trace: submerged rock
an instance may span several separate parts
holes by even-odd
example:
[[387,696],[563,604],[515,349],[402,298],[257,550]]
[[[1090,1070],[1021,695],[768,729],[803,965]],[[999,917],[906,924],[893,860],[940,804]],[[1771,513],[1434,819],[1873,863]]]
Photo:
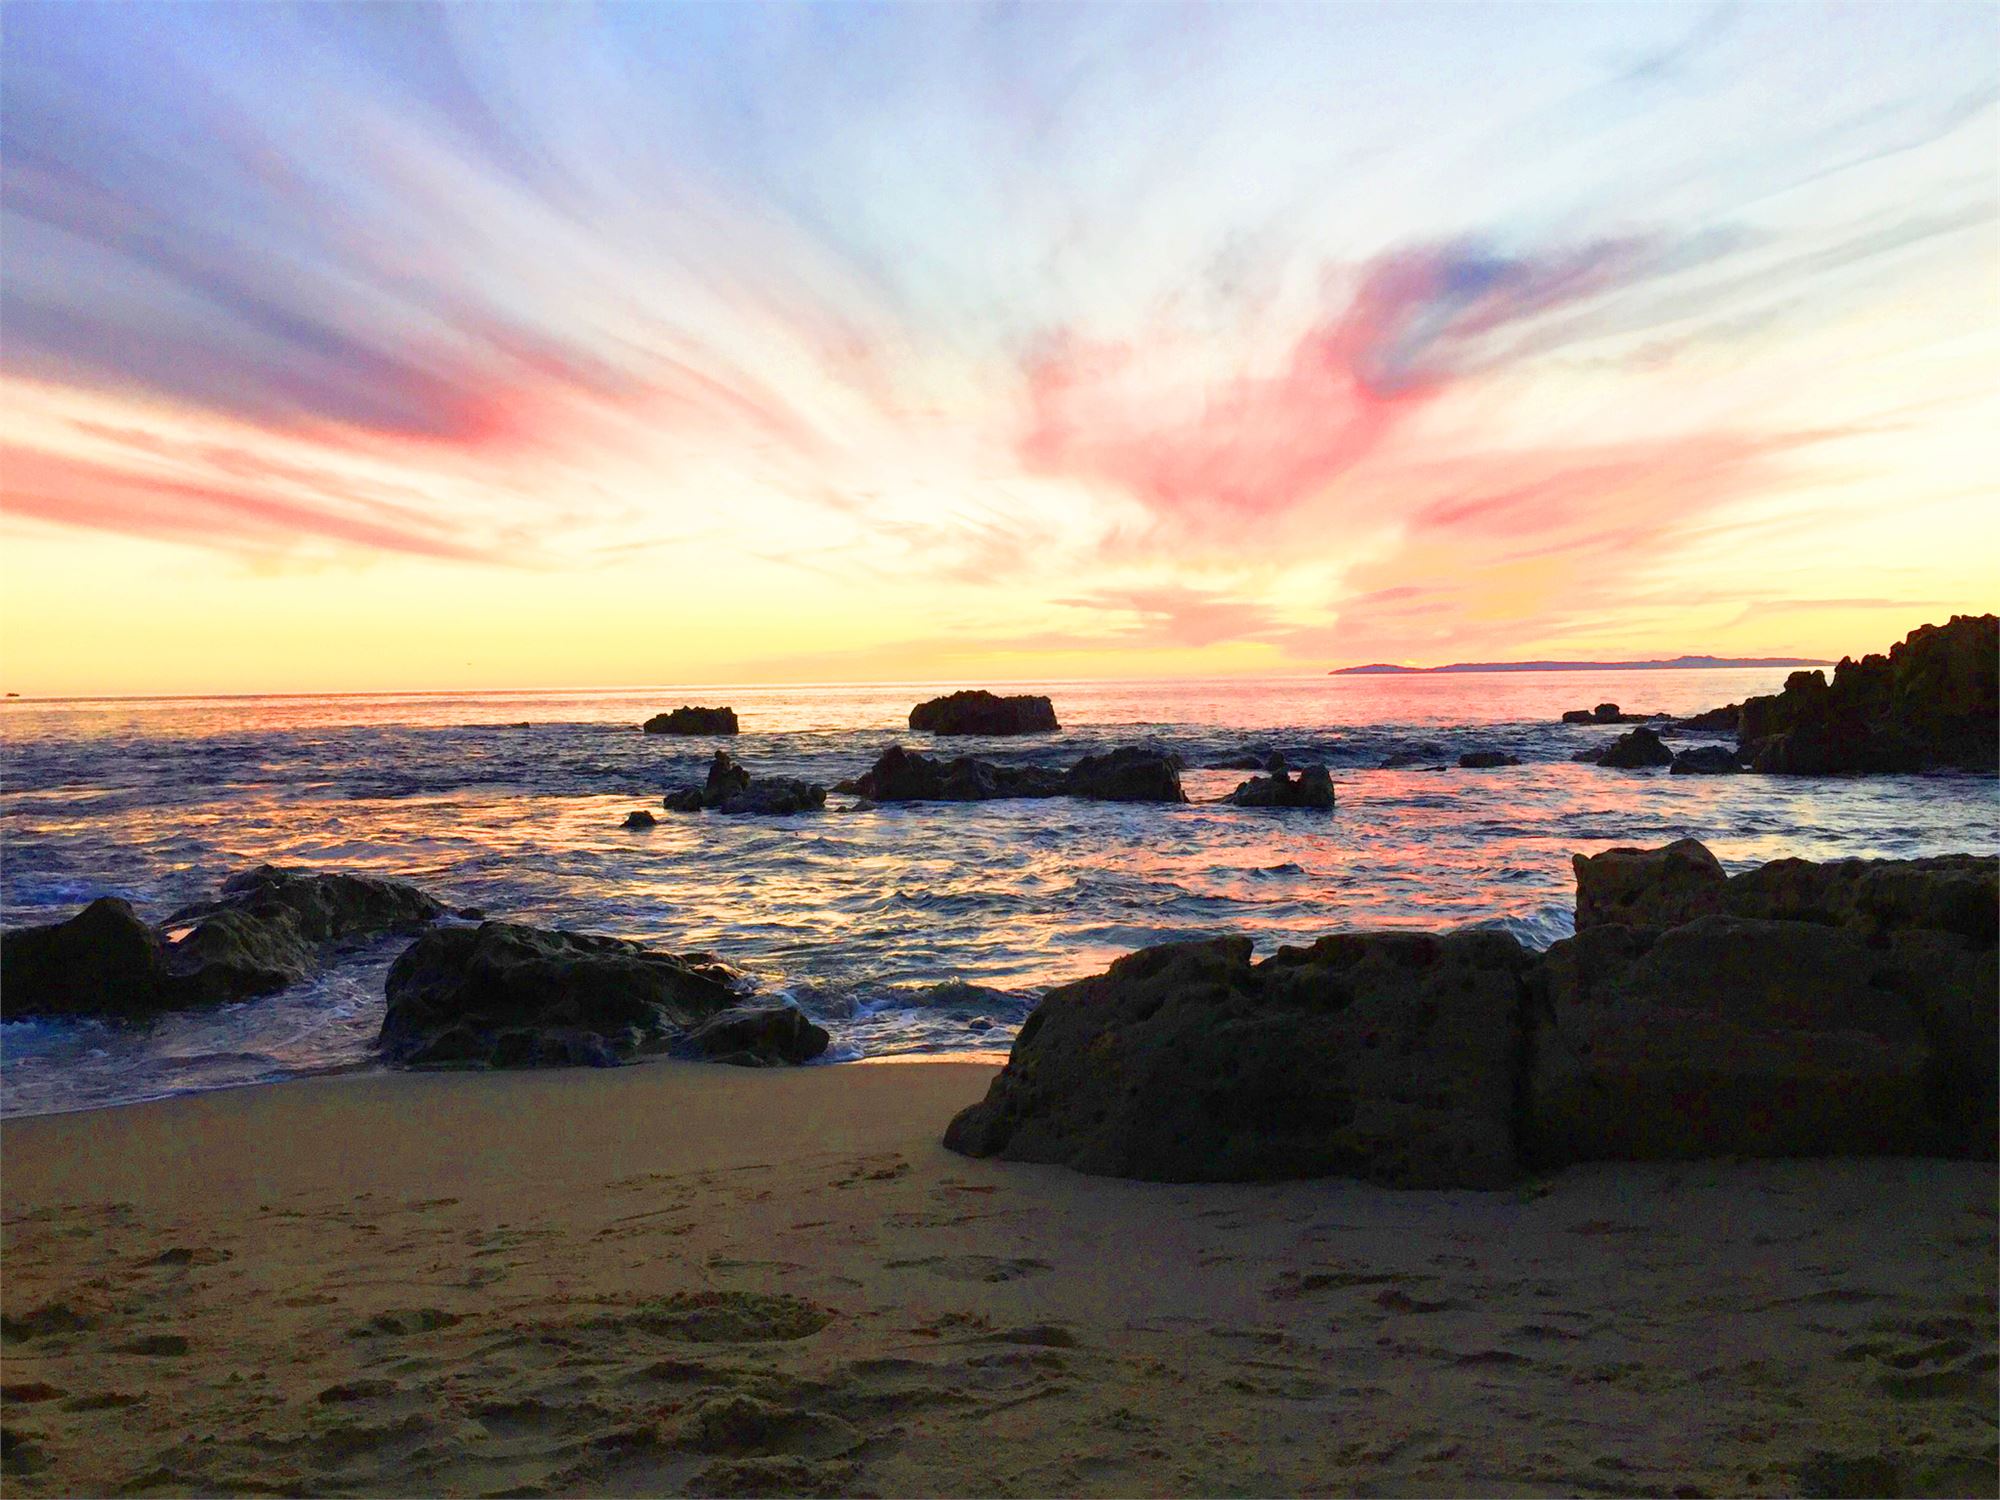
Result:
[[1521,764],[1519,758],[1509,753],[1495,750],[1476,750],[1459,755],[1457,765],[1463,769],[1476,769],[1497,768],[1517,766]]
[[1661,740],[1657,732],[1648,728],[1637,728],[1616,739],[1597,756],[1596,763],[1607,768],[1637,769],[1671,765],[1674,758],[1673,752]]
[[678,956],[609,937],[486,921],[477,928],[440,928],[425,933],[391,965],[386,984],[387,1007],[377,1045],[387,1059],[413,1066],[493,1066],[607,1065],[668,1046],[681,1032],[738,1003],[729,972],[702,955]]
[[15,929],[0,935],[0,1014],[11,1020],[35,1016],[105,1015],[138,1018],[175,1008],[181,1001],[166,965],[164,945],[156,932],[140,919],[126,900],[102,896],[65,921]]
[[785,815],[818,810],[825,806],[826,788],[797,778],[781,777],[752,778],[751,773],[725,751],[716,750],[703,786],[670,789],[661,801],[668,811],[692,812],[707,809],[730,815],[748,814]]
[[796,1006],[740,1006],[720,1013],[690,1029],[674,1050],[712,1062],[755,1067],[801,1064],[823,1055],[831,1040],[829,1033],[806,1017]]
[[735,735],[739,733],[738,721],[731,707],[703,707],[685,705],[672,711],[659,714],[647,720],[642,726],[643,732],[651,734],[702,735]]
[[1725,745],[1706,745],[1683,750],[1674,756],[1671,766],[1671,774],[1736,774],[1742,769],[1735,750]]
[[1177,755],[1141,747],[1123,747],[1108,753],[1086,756],[1065,772],[1038,766],[1004,766],[970,757],[939,761],[897,745],[884,752],[870,770],[853,783],[858,795],[873,802],[944,801],[966,802],[1018,798],[1074,797],[1091,800],[1166,802],[1184,802]]
[[908,722],[910,730],[941,735],[1006,735],[1057,731],[1059,727],[1050,698],[1038,695],[1019,695],[1004,697],[982,690],[964,690],[919,704],[910,711]]
[[1805,775],[1914,771],[1948,767],[1994,773],[2000,752],[2000,617],[1986,616],[1954,616],[1945,626],[1923,625],[1883,655],[1841,660],[1830,683],[1820,669],[1792,673],[1780,694],[1746,699],[1739,717],[1739,749],[1752,770]]
[[621,826],[626,829],[639,830],[649,829],[657,826],[658,821],[651,812],[644,810],[636,810],[629,813]]
[[944,1144],[967,1155],[1065,1164],[1086,1172],[1169,1181],[1250,1180],[1340,1175],[1403,1187],[1493,1187],[1510,1181],[1517,1169],[1512,1126],[1526,952],[1504,934],[1365,933],[1334,936],[1253,964],[1247,938],[1227,938],[1153,948],[1119,959],[1105,974],[1052,990],[1025,1024],[985,1099],[953,1119]]
[[1235,806],[1292,809],[1327,810],[1336,806],[1336,790],[1326,766],[1314,764],[1301,767],[1296,778],[1288,776],[1281,761],[1271,775],[1245,781],[1221,800]]

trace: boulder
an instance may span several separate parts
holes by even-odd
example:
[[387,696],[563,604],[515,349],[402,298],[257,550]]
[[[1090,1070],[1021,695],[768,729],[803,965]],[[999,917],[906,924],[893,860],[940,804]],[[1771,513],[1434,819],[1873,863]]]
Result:
[[1592,710],[1584,709],[1563,712],[1561,718],[1562,722],[1568,724],[1590,724],[1597,721]]
[[908,721],[910,730],[941,735],[1005,735],[1056,731],[1060,728],[1049,697],[1034,695],[999,696],[983,690],[965,690],[921,703],[911,710]]
[[1734,774],[1742,770],[1734,748],[1722,745],[1705,745],[1684,750],[1674,756],[1670,769],[1672,774]]
[[1063,777],[1064,792],[1073,797],[1102,801],[1183,803],[1187,801],[1179,776],[1180,758],[1172,753],[1128,745],[1106,753],[1084,756]]
[[1288,809],[1328,810],[1336,806],[1336,790],[1327,769],[1321,765],[1308,765],[1301,768],[1297,777],[1289,777],[1281,767],[1269,776],[1247,780],[1221,800],[1237,806]]
[[757,1067],[805,1063],[824,1054],[831,1040],[828,1032],[808,1019],[796,1006],[746,1006],[724,1011],[690,1029],[674,1050],[684,1055],[726,1064]]
[[729,972],[703,955],[676,956],[615,938],[486,921],[476,928],[435,928],[421,935],[392,965],[386,981],[387,1007],[377,1045],[387,1059],[413,1066],[493,1066],[608,1065],[667,1047],[680,1032],[738,1003]]
[[702,735],[736,735],[740,731],[737,719],[731,707],[701,707],[685,705],[670,712],[664,712],[649,719],[642,725],[643,732],[651,734]]
[[1521,764],[1519,758],[1511,754],[1495,750],[1476,750],[1459,755],[1457,765],[1463,769],[1480,769],[1516,766]]
[[952,1120],[944,1144],[967,1155],[1064,1164],[1085,1172],[1168,1181],[1254,1180],[1339,1175],[1406,1187],[1496,1187],[1516,1176],[1515,1105],[1527,954],[1503,933],[1370,933],[1338,935],[1252,964],[1250,941],[1239,937],[1155,947],[1120,959],[1104,974],[1052,990],[1028,1019],[986,1097]]
[[1662,742],[1657,732],[1649,728],[1636,728],[1617,738],[1599,754],[1595,762],[1601,766],[1623,769],[1636,769],[1672,765],[1674,753]]
[[819,810],[825,806],[826,788],[797,778],[783,777],[752,778],[751,773],[724,750],[716,750],[703,787],[670,788],[661,803],[669,811],[693,812],[711,809],[727,815],[784,815]]
[[153,929],[140,919],[126,900],[102,896],[65,921],[15,929],[0,935],[0,1015],[10,1020],[36,1016],[103,1015],[142,1019],[181,1004],[166,964],[164,945]]
[[1683,839],[1657,849],[1613,848],[1593,856],[1573,855],[1576,880],[1575,927],[1578,932],[1608,924],[1654,928],[1672,927],[1721,910],[1727,877],[1719,861],[1706,846],[1693,839]]
[[650,829],[656,826],[658,821],[651,812],[644,810],[636,810],[629,813],[621,826],[626,829],[639,830]]
[[1596,706],[1592,711],[1592,719],[1598,723],[1612,723],[1621,722],[1621,709],[1616,703],[1603,703]]
[[1930,1041],[1894,954],[1870,947],[1850,930],[1711,914],[1663,932],[1616,925],[1589,927],[1549,948],[1537,980],[1528,1099],[1528,1148],[1538,1166],[1578,1161],[1739,1156],[1919,1154],[1945,1148],[1952,1132],[1933,1107],[1937,1070]]
[[1562,714],[1561,719],[1564,724],[1627,724],[1661,720],[1671,717],[1663,713],[1646,714],[1625,712],[1616,703],[1604,703],[1587,710],[1582,709],[1567,711]]
[[1733,734],[1737,732],[1741,718],[1742,704],[1733,703],[1685,718],[1674,720],[1674,728],[1685,731],[1719,731]]
[[2000,617],[1955,615],[1945,626],[1922,626],[1883,655],[1841,660],[1830,682],[1821,670],[1793,672],[1779,694],[1750,698],[1740,705],[1739,748],[1752,770],[1801,775],[1902,772],[1948,767],[1994,774],[2000,753]]

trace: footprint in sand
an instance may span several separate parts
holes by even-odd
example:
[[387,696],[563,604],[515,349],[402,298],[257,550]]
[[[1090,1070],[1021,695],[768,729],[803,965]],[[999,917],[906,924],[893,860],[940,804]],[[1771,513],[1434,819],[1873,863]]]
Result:
[[942,1279],[961,1282],[1000,1283],[1018,1280],[1042,1274],[1052,1269],[1051,1263],[1030,1257],[1007,1258],[978,1254],[965,1254],[884,1261],[884,1269],[921,1269]]
[[356,1338],[408,1336],[437,1331],[454,1326],[463,1320],[460,1315],[436,1308],[387,1310],[348,1331],[348,1337]]
[[861,1444],[861,1433],[845,1419],[828,1413],[775,1403],[733,1392],[704,1401],[682,1422],[675,1445],[701,1453],[826,1458],[848,1454]]
[[115,1347],[114,1352],[147,1357],[180,1357],[188,1354],[190,1347],[189,1341],[181,1335],[169,1334],[155,1334],[144,1336]]
[[804,1339],[822,1330],[834,1315],[814,1302],[786,1294],[770,1294],[742,1291],[706,1291],[679,1294],[640,1305],[630,1313],[594,1320],[590,1326],[627,1326],[652,1334],[701,1343],[737,1343]]

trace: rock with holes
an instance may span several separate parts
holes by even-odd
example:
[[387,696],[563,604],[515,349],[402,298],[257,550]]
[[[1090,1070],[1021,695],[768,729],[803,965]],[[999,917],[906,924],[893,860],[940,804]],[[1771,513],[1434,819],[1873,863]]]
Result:
[[985,690],[965,690],[921,703],[911,710],[907,720],[910,730],[941,735],[1007,735],[1050,732],[1060,729],[1049,697],[1038,695],[999,696]]
[[429,930],[396,960],[386,979],[387,1007],[377,1045],[389,1060],[415,1066],[494,1066],[607,1065],[666,1048],[685,1030],[738,1003],[732,975],[706,955],[676,956],[615,938],[486,921],[478,927]]
[[944,1144],[967,1155],[1055,1163],[1098,1174],[1173,1181],[1254,1180],[1340,1175],[1405,1187],[1495,1187],[1516,1176],[1515,1086],[1522,1055],[1521,1018],[1530,956],[1503,933],[1384,933],[1341,934],[1252,963],[1250,941],[1238,937],[1169,945],[1128,955],[1103,974],[1052,990],[1028,1020],[986,1098],[951,1121]]

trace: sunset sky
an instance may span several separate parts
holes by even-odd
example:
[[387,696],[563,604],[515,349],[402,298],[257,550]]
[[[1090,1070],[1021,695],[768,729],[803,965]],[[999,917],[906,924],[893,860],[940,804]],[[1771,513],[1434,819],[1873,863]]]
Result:
[[1881,648],[1921,622],[2000,603],[2000,22],[1990,4],[1079,6],[13,4],[0,16],[0,678],[20,693],[263,691],[1302,672],[1358,662],[1734,653],[1827,655]]

